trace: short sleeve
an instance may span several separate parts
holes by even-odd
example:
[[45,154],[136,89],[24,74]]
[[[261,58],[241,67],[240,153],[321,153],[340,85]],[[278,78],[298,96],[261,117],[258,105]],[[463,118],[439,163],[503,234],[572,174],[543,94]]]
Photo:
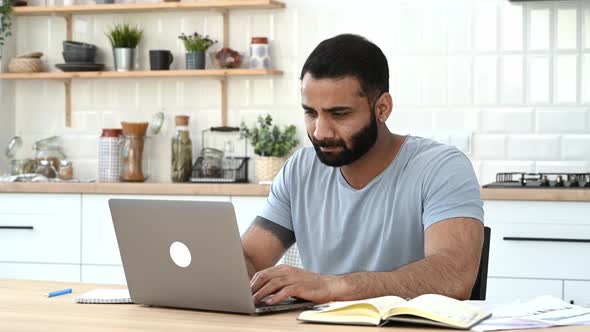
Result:
[[291,183],[289,182],[291,170],[293,169],[294,157],[291,157],[281,169],[277,176],[274,178],[269,195],[259,216],[273,222],[290,230],[293,231],[291,208],[290,191]]
[[425,229],[434,224],[440,221],[451,218],[475,218],[483,223],[484,219],[483,203],[480,197],[480,188],[472,166],[470,162],[466,156],[458,150],[453,150],[444,155],[430,170],[426,176],[423,185],[423,207],[422,222]]

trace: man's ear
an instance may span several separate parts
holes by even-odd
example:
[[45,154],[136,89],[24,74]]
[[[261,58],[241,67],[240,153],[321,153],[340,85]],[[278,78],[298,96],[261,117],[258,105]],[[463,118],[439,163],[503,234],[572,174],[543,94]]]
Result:
[[376,117],[379,123],[385,123],[386,121],[389,117],[392,111],[393,106],[392,97],[388,92],[384,92],[378,99],[376,103]]

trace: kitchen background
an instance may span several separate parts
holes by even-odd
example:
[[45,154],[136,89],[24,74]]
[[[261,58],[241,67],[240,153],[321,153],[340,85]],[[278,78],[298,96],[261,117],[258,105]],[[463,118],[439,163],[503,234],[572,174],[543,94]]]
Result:
[[[307,56],[320,41],[340,33],[359,33],[379,45],[389,59],[394,111],[387,124],[396,132],[425,136],[456,145],[468,154],[482,184],[491,182],[498,171],[540,171],[581,172],[590,170],[590,118],[587,111],[590,100],[590,1],[510,2],[506,0],[373,0],[369,1],[285,0],[286,8],[279,10],[231,11],[230,16],[230,47],[246,53],[252,36],[268,36],[271,43],[273,67],[284,71],[283,76],[267,78],[229,78],[229,125],[238,125],[243,120],[252,125],[258,115],[270,112],[279,124],[296,124],[303,143],[309,145],[303,125],[303,113],[300,107],[299,71]],[[13,135],[21,135],[27,148],[37,139],[62,134],[66,156],[74,162],[76,178],[95,178],[97,166],[97,141],[101,128],[120,127],[120,121],[148,121],[155,112],[163,110],[167,116],[163,131],[154,139],[151,181],[170,181],[170,138],[174,132],[173,115],[190,114],[194,157],[201,147],[201,129],[220,124],[221,91],[217,80],[190,78],[143,79],[122,79],[76,80],[72,82],[72,128],[65,128],[64,90],[62,82],[46,80],[0,81],[0,146],[5,146]],[[126,22],[139,25],[145,32],[139,47],[139,68],[149,69],[148,49],[171,49],[175,58],[172,69],[184,68],[184,49],[177,35],[197,31],[220,41],[214,48],[221,46],[223,21],[218,12],[195,12],[152,14],[73,16],[73,40],[97,44],[100,49],[97,61],[112,69],[113,61],[105,31],[115,23]],[[11,55],[42,51],[47,66],[55,72],[54,64],[63,63],[60,44],[65,38],[65,19],[58,17],[19,17],[15,23],[15,37],[4,48],[2,72]],[[1,155],[1,170],[7,170],[6,160]]]

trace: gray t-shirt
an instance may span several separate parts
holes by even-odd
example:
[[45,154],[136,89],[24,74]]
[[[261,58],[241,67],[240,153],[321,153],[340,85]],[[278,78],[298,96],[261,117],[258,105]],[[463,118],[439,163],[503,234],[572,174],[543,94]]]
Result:
[[288,160],[273,182],[270,193],[260,216],[289,229],[294,232],[302,263],[306,270],[319,273],[342,274],[361,271],[391,271],[407,264],[424,258],[424,229],[437,222],[453,217],[470,217],[483,221],[483,204],[480,198],[479,186],[471,164],[465,155],[454,147],[448,146],[423,138],[408,136],[391,164],[360,191],[352,188],[342,175],[340,169],[324,165],[311,147],[300,149]]

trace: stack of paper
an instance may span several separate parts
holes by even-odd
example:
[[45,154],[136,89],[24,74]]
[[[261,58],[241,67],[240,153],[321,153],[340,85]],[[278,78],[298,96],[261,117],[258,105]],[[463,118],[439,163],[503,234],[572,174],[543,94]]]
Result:
[[512,303],[495,305],[483,302],[472,301],[471,303],[485,310],[492,312],[492,317],[472,328],[475,331],[486,331],[537,328],[572,325],[590,325],[590,308],[586,308],[579,306],[570,304],[558,298],[550,296],[542,296],[527,302],[523,302],[517,301]]

